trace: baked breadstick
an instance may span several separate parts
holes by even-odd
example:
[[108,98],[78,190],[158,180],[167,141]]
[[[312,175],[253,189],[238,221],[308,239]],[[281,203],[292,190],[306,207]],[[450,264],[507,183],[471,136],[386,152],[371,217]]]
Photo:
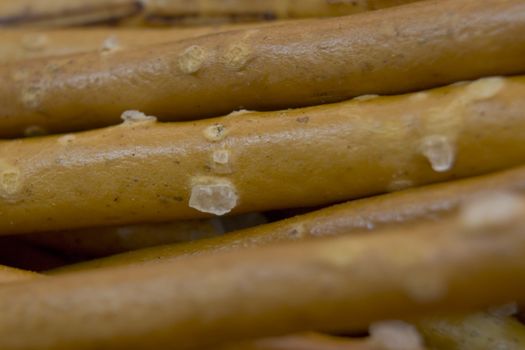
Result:
[[464,316],[432,318],[419,322],[419,329],[423,335],[426,342],[431,349],[440,350],[462,350],[466,349],[473,350],[510,349],[521,349],[525,348],[525,326],[515,319],[506,315],[495,315],[488,313],[478,313]]
[[[269,24],[258,23],[256,24],[243,24],[199,27],[193,28],[159,29],[145,28],[141,29],[131,28],[71,28],[60,30],[41,30],[13,29],[0,31],[0,62],[5,62],[54,56],[92,52],[98,52],[106,54],[113,51],[177,41],[219,32],[251,28],[259,28]],[[284,21],[271,23],[276,25]]]
[[411,225],[427,221],[439,220],[455,212],[462,203],[496,193],[525,193],[525,167],[518,168],[484,176],[439,184],[349,202],[277,222],[235,232],[211,239],[174,245],[167,245],[138,250],[94,260],[73,264],[49,271],[51,275],[100,268],[159,262],[165,260],[172,260],[187,256],[234,250],[319,237],[348,234],[362,234],[378,229],[400,225]]
[[441,0],[425,1],[359,15],[220,33],[163,45],[111,52],[107,54],[93,53],[4,64],[0,69],[0,137],[21,136],[28,127],[38,127],[53,133],[86,129],[118,123],[120,114],[127,110],[138,110],[165,120],[195,119],[224,114],[243,107],[252,110],[271,110],[333,102],[364,94],[395,94],[490,75],[516,74],[525,72],[525,3],[520,0]]
[[334,1],[318,0],[248,0],[196,0],[192,1],[182,0],[150,0],[145,3],[145,16],[147,22],[181,25],[223,22],[256,21],[290,18],[323,17],[340,16],[394,6],[417,1],[418,0],[367,0],[345,1],[338,0]]
[[76,228],[189,219],[207,216],[327,204],[396,189],[480,174],[521,164],[525,161],[525,78],[504,79],[495,77],[427,92],[364,101],[360,99],[337,104],[277,112],[245,113],[194,122],[162,124],[137,112],[124,113],[125,122],[119,126],[77,134],[0,142],[0,213],[0,234],[8,234],[64,230]]
[[191,258],[149,266],[110,269],[59,276],[3,286],[0,291],[0,346],[3,350],[20,349],[146,349],[166,347],[176,343],[178,349],[198,348],[250,338],[284,335],[313,329],[326,330],[362,330],[375,321],[419,317],[435,311],[448,312],[476,309],[513,300],[521,301],[525,292],[525,280],[516,277],[525,274],[525,201],[510,195],[504,199],[473,202],[465,207],[457,218],[403,229],[386,230],[374,235],[333,238]]
[[20,281],[30,279],[40,275],[29,271],[17,269],[1,265],[0,266],[0,284],[10,282]]
[[0,0],[0,27],[19,26],[60,27],[75,25],[81,25],[107,22],[121,20],[136,15],[143,10],[142,1],[136,0],[50,0],[43,1],[37,0]]

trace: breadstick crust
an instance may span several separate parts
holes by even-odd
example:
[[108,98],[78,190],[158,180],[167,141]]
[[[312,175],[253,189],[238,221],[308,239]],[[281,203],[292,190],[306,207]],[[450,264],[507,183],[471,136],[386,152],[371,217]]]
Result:
[[440,0],[413,4],[351,16],[220,33],[163,45],[119,51],[106,55],[95,53],[6,64],[0,68],[0,78],[4,82],[0,87],[0,137],[21,136],[29,126],[37,126],[49,132],[60,132],[87,129],[118,123],[120,114],[125,110],[136,109],[164,120],[196,119],[225,114],[242,107],[251,110],[273,110],[340,101],[363,94],[390,94],[401,93],[489,75],[517,74],[525,71],[525,35],[525,3],[519,0]]
[[77,228],[168,221],[218,215],[328,204],[380,193],[390,190],[482,174],[522,164],[525,160],[525,101],[521,98],[525,92],[525,77],[505,79],[495,77],[424,93],[364,100],[360,99],[338,104],[268,113],[239,113],[225,117],[192,122],[162,124],[141,115],[137,120],[128,120],[119,126],[77,134],[0,142],[0,212],[0,233],[11,234],[63,230]]
[[189,256],[229,251],[320,237],[348,234],[359,235],[375,232],[386,227],[419,224],[426,221],[440,220],[456,212],[461,205],[484,195],[492,193],[523,193],[525,189],[525,167],[518,168],[487,175],[423,187],[352,201],[288,219],[235,232],[223,236],[182,244],[157,246],[70,265],[47,271],[48,274],[58,274],[109,267],[156,263],[166,260],[173,260]]
[[[520,210],[493,225],[473,225],[461,218],[371,235],[335,238],[196,257],[159,265],[109,269],[52,277],[0,288],[0,347],[5,350],[18,349],[145,349],[158,348],[176,343],[178,349],[197,348],[251,338],[284,335],[313,329],[326,330],[361,330],[378,320],[421,317],[437,311],[446,312],[465,311],[503,303],[509,300],[521,300],[525,291],[525,281],[515,277],[525,273],[525,240],[522,204]],[[32,314],[31,322],[24,316]]]
[[8,267],[9,266],[0,265],[0,284],[5,283],[21,281],[30,279],[40,276],[36,273],[24,270]]
[[440,317],[430,318],[419,323],[418,327],[428,345],[432,349],[463,350],[464,349],[475,350],[498,349],[496,348],[520,349],[525,347],[525,330],[524,325],[517,320],[511,317],[500,317],[486,313],[477,313],[469,315]]
[[62,27],[80,25],[114,22],[138,15],[143,9],[142,1],[133,0],[46,0],[45,2],[37,0],[19,0],[15,1],[5,0],[0,0],[0,27],[32,26],[35,27]]
[[[190,28],[163,29],[145,28],[140,29],[132,28],[75,28],[47,30],[23,29],[5,29],[0,32],[0,62],[8,62],[54,56],[76,54],[90,52],[108,53],[114,51],[176,41],[224,31],[254,28],[270,25],[263,23],[251,24],[221,25]],[[273,22],[271,25],[277,25],[287,21]]]

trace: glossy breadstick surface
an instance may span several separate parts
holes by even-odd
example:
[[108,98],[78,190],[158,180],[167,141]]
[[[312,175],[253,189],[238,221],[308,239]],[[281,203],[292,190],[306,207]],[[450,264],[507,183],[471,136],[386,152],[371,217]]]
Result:
[[[178,349],[195,348],[254,337],[273,336],[314,329],[329,330],[360,330],[379,320],[421,316],[434,311],[449,311],[483,307],[521,299],[525,290],[525,280],[516,277],[525,273],[525,238],[523,227],[524,201],[511,196],[499,201],[476,202],[466,207],[458,218],[399,230],[387,231],[373,235],[335,238],[198,257],[152,266],[101,270],[47,278],[0,288],[0,347],[5,350],[16,349],[145,349],[158,348],[176,343]],[[493,210],[503,204],[508,211]]]
[[[177,41],[218,32],[251,28],[258,28],[268,24],[251,24],[221,25],[190,28],[162,29],[145,28],[141,29],[119,28],[75,28],[48,30],[20,29],[0,30],[0,62],[5,62],[53,56],[92,52],[107,53],[113,51]],[[280,23],[274,22],[271,25],[276,25]]]
[[466,201],[499,193],[523,193],[525,189],[525,167],[518,168],[484,176],[439,184],[349,202],[277,222],[235,232],[216,238],[182,244],[153,247],[71,265],[48,271],[52,274],[63,273],[107,267],[160,262],[164,260],[175,259],[186,256],[234,250],[317,237],[346,234],[361,234],[385,227],[406,224],[411,224],[427,221],[439,220],[456,211],[460,205]]
[[503,79],[496,77],[422,93],[349,102],[303,109],[264,113],[239,113],[231,116],[194,122],[163,124],[135,113],[126,113],[127,121],[120,126],[77,134],[0,142],[0,234],[61,230],[93,226],[150,222],[203,217],[207,213],[219,215],[272,209],[320,205],[383,192],[390,190],[480,174],[521,164],[525,161],[525,83],[524,78]]
[[339,101],[362,94],[389,94],[406,92],[488,75],[501,74],[515,74],[525,72],[525,35],[525,2],[518,0],[441,0],[421,2],[352,16],[219,33],[165,45],[112,52],[108,54],[95,53],[6,64],[0,68],[0,79],[4,82],[0,87],[0,137],[20,136],[29,127],[38,127],[53,132],[85,129],[117,123],[122,112],[133,108],[166,120],[194,119],[220,115],[242,107],[254,110],[271,110]]

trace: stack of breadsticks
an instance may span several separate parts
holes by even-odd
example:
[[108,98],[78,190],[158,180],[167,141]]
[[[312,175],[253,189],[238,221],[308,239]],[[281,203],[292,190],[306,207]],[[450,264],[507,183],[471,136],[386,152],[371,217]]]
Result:
[[0,0],[0,265],[0,350],[218,349],[223,350],[525,350],[525,326],[522,313],[525,298],[525,2],[521,0],[69,0]]

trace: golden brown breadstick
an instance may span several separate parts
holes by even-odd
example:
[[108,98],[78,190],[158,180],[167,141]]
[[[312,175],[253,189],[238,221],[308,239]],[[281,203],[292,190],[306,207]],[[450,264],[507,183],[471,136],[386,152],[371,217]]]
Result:
[[20,349],[151,349],[177,344],[178,349],[198,348],[250,338],[282,335],[314,329],[325,330],[362,330],[373,322],[388,319],[401,319],[424,315],[438,310],[444,312],[468,310],[522,299],[525,292],[525,280],[516,277],[525,274],[525,202],[520,198],[509,195],[503,199],[473,202],[464,208],[458,218],[396,230],[386,230],[378,234],[324,239],[192,258],[150,266],[137,266],[133,268],[117,268],[59,276],[3,286],[0,290],[0,346],[3,350]]
[[[71,28],[60,30],[41,30],[13,29],[0,31],[0,62],[6,62],[20,60],[97,51],[103,53],[124,49],[170,42],[218,32],[250,28],[259,28],[267,24],[256,23],[258,24],[243,24],[199,27],[193,28],[161,29],[99,28]],[[282,22],[273,22],[272,25],[276,25]]]
[[43,1],[37,0],[0,0],[0,27],[21,26],[56,27],[101,23],[120,20],[136,15],[143,10],[142,1],[136,0],[50,0]]
[[58,268],[47,272],[53,274],[66,273],[98,268],[160,262],[164,260],[175,259],[186,256],[263,246],[278,243],[326,236],[346,234],[360,234],[386,227],[392,227],[397,224],[410,225],[427,221],[439,220],[455,212],[462,203],[497,192],[510,193],[523,193],[525,189],[525,166],[484,176],[439,184],[349,202],[277,222],[235,232],[220,237],[182,244],[161,246],[138,250],[105,258],[78,263]]
[[196,0],[192,1],[182,0],[148,0],[145,5],[145,16],[147,22],[177,24],[175,25],[212,23],[218,22],[255,21],[289,18],[322,17],[339,16],[394,6],[417,1],[418,0],[357,0],[353,1],[339,0],[332,1],[320,0],[230,0]]
[[43,247],[49,248],[67,255],[90,257],[100,257],[152,246],[198,240],[209,237],[215,237],[234,230],[238,230],[266,223],[264,216],[256,213],[230,217],[198,220],[190,220],[167,223],[122,226],[97,228],[74,231],[41,233],[19,236],[24,240]]
[[239,113],[227,117],[191,122],[162,124],[137,112],[124,113],[125,122],[120,126],[76,134],[0,142],[0,213],[0,234],[65,230],[76,228],[197,218],[212,214],[218,215],[327,204],[396,189],[485,173],[521,164],[525,161],[525,77],[506,79],[495,77],[427,92],[366,100],[361,99],[330,105],[268,113]]
[[512,317],[495,315],[488,313],[478,313],[466,316],[431,318],[419,323],[419,329],[423,335],[426,342],[432,350],[481,350],[504,349],[514,349],[516,350],[525,348],[525,326]]
[[28,271],[9,267],[0,265],[0,284],[3,283],[19,281],[30,279],[40,275],[33,272]]
[[243,107],[252,110],[270,110],[332,102],[363,94],[391,94],[411,91],[488,75],[525,73],[525,3],[520,0],[441,0],[425,1],[359,15],[219,33],[163,45],[111,52],[107,54],[93,53],[5,64],[0,69],[0,137],[20,136],[29,127],[37,127],[53,132],[87,129],[117,123],[122,112],[136,109],[167,121],[220,115]]

